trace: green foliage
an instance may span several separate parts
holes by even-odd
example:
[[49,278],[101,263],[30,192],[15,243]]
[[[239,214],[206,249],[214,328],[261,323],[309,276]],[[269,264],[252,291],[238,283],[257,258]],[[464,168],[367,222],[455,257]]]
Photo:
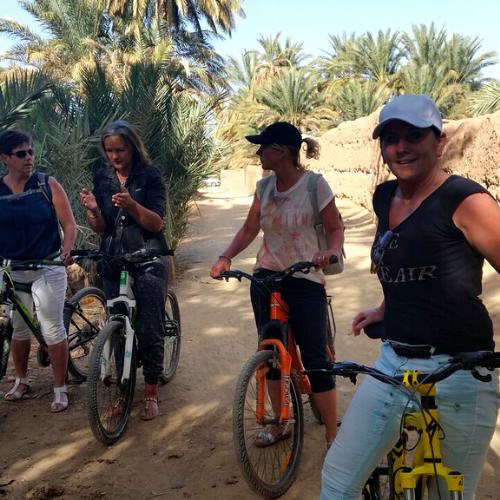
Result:
[[51,86],[50,81],[45,75],[24,70],[20,70],[7,76],[0,84],[0,132],[14,126],[30,115],[35,104],[45,95],[49,92]]
[[82,187],[92,187],[92,169],[104,162],[99,148],[101,131],[110,121],[120,118],[128,119],[136,126],[154,163],[160,170],[168,188],[167,217],[167,235],[170,245],[175,246],[183,236],[186,227],[190,201],[206,176],[212,173],[217,152],[208,126],[216,101],[203,101],[196,99],[188,92],[177,88],[176,79],[165,73],[161,65],[139,63],[132,66],[123,89],[114,87],[99,63],[83,71],[80,86],[48,84],[38,72],[36,79],[28,79],[31,85],[26,84],[26,75],[18,81],[6,80],[0,90],[0,122],[32,131],[34,135],[39,169],[53,175],[61,182],[69,197],[79,229],[78,245],[88,246],[97,243],[98,237],[87,227],[85,213],[79,202],[79,193]]
[[470,106],[470,111],[476,116],[489,113],[492,113],[500,110],[500,81],[494,81],[485,84],[471,99]]

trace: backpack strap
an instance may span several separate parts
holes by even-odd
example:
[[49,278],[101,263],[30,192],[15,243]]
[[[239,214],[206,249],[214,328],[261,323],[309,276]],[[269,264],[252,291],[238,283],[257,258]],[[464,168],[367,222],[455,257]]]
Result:
[[[307,188],[311,202],[313,210],[314,218],[314,226],[316,227],[322,223],[319,210],[317,192],[317,188],[319,179],[321,175],[311,171],[310,179],[309,177]],[[343,229],[345,232],[345,226],[341,215],[339,211],[339,218]],[[342,247],[342,256],[346,258],[344,247]]]
[[314,222],[314,226],[321,224],[321,219],[319,211],[317,193],[317,187],[320,175],[322,174],[318,174],[311,172],[309,176],[308,184],[307,185],[307,189],[310,199],[313,210]]
[[48,180],[49,176],[47,174],[40,172],[36,172],[38,186],[42,194],[46,199],[47,201],[51,206],[53,211],[55,212],[55,208],[52,199],[52,194],[48,186]]

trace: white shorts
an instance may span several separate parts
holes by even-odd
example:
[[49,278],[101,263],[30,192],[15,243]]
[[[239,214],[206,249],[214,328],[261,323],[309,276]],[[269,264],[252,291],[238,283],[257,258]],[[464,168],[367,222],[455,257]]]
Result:
[[[32,283],[31,293],[15,291],[29,311],[33,311],[33,304],[42,333],[47,345],[53,345],[63,341],[68,337],[63,322],[63,312],[67,283],[67,274],[64,266],[48,266],[35,271],[13,271],[11,275],[13,280],[20,283]],[[13,339],[20,340],[30,340],[31,331],[17,310],[13,313]]]

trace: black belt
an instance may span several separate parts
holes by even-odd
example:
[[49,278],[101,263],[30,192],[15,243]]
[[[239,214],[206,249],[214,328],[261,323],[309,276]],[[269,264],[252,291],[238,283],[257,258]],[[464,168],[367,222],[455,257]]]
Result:
[[437,354],[435,348],[430,345],[415,345],[407,344],[389,340],[389,343],[397,355],[408,358],[414,358],[429,359],[433,355]]

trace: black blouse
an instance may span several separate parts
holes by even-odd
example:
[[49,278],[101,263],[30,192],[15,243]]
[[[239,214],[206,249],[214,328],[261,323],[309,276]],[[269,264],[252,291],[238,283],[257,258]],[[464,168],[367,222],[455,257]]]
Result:
[[[167,248],[167,246],[163,232],[150,232],[140,226],[126,211],[115,206],[112,201],[112,196],[120,191],[121,186],[113,169],[109,167],[103,167],[96,172],[93,180],[94,188],[93,192],[106,225],[100,248],[107,253],[113,255],[125,252],[130,252],[144,248],[161,250]],[[165,215],[166,201],[166,190],[164,182],[158,169],[150,165],[134,165],[124,187],[129,191],[132,198],[144,207],[156,213],[163,219]]]

